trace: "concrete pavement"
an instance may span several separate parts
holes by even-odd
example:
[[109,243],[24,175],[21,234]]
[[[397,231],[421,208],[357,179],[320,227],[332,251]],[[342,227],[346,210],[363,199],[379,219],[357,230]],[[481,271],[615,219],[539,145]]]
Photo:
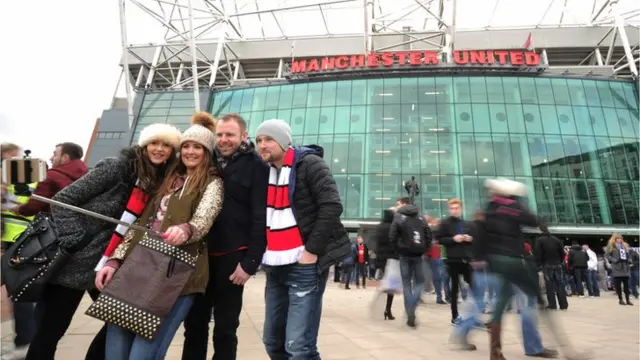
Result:
[[[324,360],[348,359],[353,360],[377,359],[408,360],[419,359],[442,360],[458,360],[489,359],[487,333],[474,332],[472,340],[478,347],[478,351],[471,353],[463,353],[452,350],[448,343],[451,328],[449,306],[436,305],[434,296],[426,297],[428,304],[420,306],[418,317],[421,326],[415,331],[404,326],[401,296],[396,297],[393,308],[396,321],[384,321],[382,312],[383,300],[373,306],[375,312],[370,305],[375,291],[371,289],[359,290],[354,287],[349,292],[330,281],[325,294],[322,323],[320,330],[319,349]],[[640,302],[633,307],[618,305],[616,296],[604,292],[601,298],[570,298],[569,311],[558,313],[575,346],[580,350],[592,354],[594,359],[639,360],[640,354]],[[264,276],[259,276],[248,283],[245,290],[243,311],[239,331],[239,360],[268,360],[261,340],[262,328],[264,321]],[[91,340],[103,324],[83,314],[91,300],[86,296],[67,333],[59,345],[56,359],[73,360],[82,359]],[[506,358],[510,360],[529,359],[523,355],[517,315],[510,314],[505,317],[503,345]],[[176,336],[169,350],[167,359],[180,359],[183,341],[182,329]],[[2,339],[3,345],[11,341],[13,337],[11,320],[2,323]],[[543,330],[543,338],[548,347],[554,347],[550,334]]]

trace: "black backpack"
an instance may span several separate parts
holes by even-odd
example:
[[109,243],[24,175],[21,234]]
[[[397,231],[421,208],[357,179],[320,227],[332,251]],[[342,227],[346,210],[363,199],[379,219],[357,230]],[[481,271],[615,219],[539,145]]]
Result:
[[405,248],[411,253],[418,255],[422,254],[428,250],[428,243],[429,239],[426,238],[425,230],[426,224],[422,216],[418,215],[412,217],[404,215],[401,215],[401,236],[402,246]]

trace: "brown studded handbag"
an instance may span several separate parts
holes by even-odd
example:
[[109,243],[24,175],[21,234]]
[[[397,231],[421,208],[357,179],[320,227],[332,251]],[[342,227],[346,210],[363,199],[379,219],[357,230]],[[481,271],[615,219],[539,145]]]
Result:
[[87,309],[86,314],[97,319],[119,326],[149,340],[153,340],[162,323],[165,316],[170,312],[195,268],[197,257],[191,254],[180,247],[169,245],[156,236],[146,233],[136,245],[94,303]]

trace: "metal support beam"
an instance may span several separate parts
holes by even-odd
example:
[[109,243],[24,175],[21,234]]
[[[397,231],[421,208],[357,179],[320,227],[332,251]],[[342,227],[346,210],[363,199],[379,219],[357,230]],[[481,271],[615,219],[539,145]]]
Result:
[[154,55],[150,69],[150,71],[146,81],[145,88],[151,88],[153,84],[153,82],[158,64],[159,63],[159,59],[162,53],[162,46],[157,46]]
[[223,32],[220,36],[216,47],[216,51],[214,57],[214,61],[210,68],[211,70],[211,75],[209,85],[210,88],[213,88],[216,80],[220,59],[222,55],[223,48],[225,45],[225,37]]
[[449,44],[450,48],[450,52],[451,56],[455,50],[455,41],[456,29],[457,7],[457,0],[452,0],[452,20],[451,25],[450,25],[448,30],[450,36],[450,40]]
[[127,109],[129,128],[131,129],[134,123],[133,103],[131,85],[129,64],[128,60],[129,52],[128,50],[127,33],[125,11],[125,0],[119,0],[120,25],[121,35],[121,41],[123,53],[123,67],[125,84],[125,88],[127,100]]
[[594,51],[594,55],[597,65],[602,66],[604,65],[604,63],[601,52],[599,48],[596,48]]
[[196,53],[197,55],[193,23],[193,13],[192,0],[188,0],[188,12],[190,35],[190,49],[192,57],[192,72],[193,82],[194,104],[195,111],[200,111],[200,99],[199,92],[198,75],[197,60]]
[[635,62],[628,38],[626,33],[624,21],[622,17],[619,12],[618,7],[617,0],[611,4],[612,11],[615,21],[615,26],[620,37],[625,54],[629,69],[632,74],[637,77],[638,75],[638,69]]

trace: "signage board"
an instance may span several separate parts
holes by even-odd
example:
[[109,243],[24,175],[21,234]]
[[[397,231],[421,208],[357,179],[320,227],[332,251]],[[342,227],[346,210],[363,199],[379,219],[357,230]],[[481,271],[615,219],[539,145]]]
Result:
[[454,51],[451,63],[443,63],[437,51],[427,50],[429,51],[399,51],[367,54],[345,55],[305,59],[295,59],[290,62],[290,74],[305,74],[341,71],[362,71],[392,69],[422,69],[430,67],[473,67],[502,68],[539,67],[541,63],[541,57],[537,52],[524,50],[460,50]]

